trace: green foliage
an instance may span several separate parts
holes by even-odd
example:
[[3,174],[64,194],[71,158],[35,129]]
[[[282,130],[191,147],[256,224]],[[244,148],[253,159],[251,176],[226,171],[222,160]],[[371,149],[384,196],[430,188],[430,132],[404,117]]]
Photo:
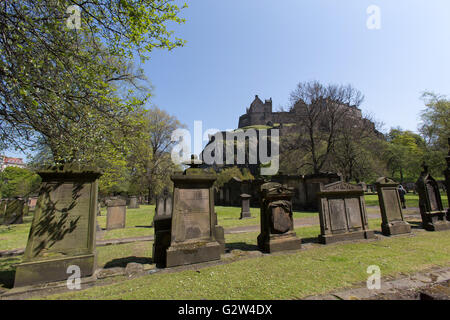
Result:
[[6,167],[0,174],[0,192],[2,198],[7,198],[16,196],[20,197],[27,196],[31,193],[36,192],[39,186],[41,180],[39,176],[32,171],[24,168],[14,167]]
[[254,177],[247,168],[244,168],[240,169],[240,168],[236,166],[231,166],[233,167],[228,167],[221,170],[217,175],[217,179],[215,182],[214,186],[218,187],[222,187],[223,185],[229,181],[234,177],[235,177],[241,180],[252,180],[255,178]]
[[[145,104],[150,95],[141,82],[146,80],[140,69],[135,70],[129,62],[137,55],[144,60],[154,48],[171,49],[183,45],[183,41],[172,37],[172,33],[166,27],[167,23],[181,23],[185,21],[177,16],[181,9],[171,1],[159,0],[70,1],[37,0],[5,1],[0,7],[0,134],[2,143],[21,149],[34,147],[38,139],[50,149],[54,162],[92,162],[99,153],[108,153],[112,151],[109,145],[116,146],[117,131],[127,132],[133,126],[131,114]],[[71,4],[81,7],[81,29],[69,29],[66,24],[70,14],[65,12]]]

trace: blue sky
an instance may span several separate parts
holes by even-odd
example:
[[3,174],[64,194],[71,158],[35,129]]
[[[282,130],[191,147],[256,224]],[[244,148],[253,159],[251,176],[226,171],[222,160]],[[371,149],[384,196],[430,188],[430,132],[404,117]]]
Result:
[[[258,93],[261,99],[273,98],[274,109],[288,105],[290,93],[300,81],[316,80],[325,83],[351,84],[365,94],[365,100],[361,107],[362,111],[373,114],[376,119],[385,123],[385,129],[396,126],[416,131],[419,121],[419,113],[424,107],[420,97],[423,91],[428,90],[445,95],[450,94],[450,1],[446,0],[279,0],[187,0],[189,8],[183,10],[182,16],[186,18],[186,23],[172,28],[177,36],[187,40],[186,46],[172,51],[154,51],[151,60],[142,65],[154,88],[153,103],[181,120],[193,132],[194,119],[203,121],[203,129],[216,128],[223,130],[237,127],[239,118]],[[366,11],[370,5],[377,5],[381,10],[381,30],[370,30],[365,26],[369,16]]]

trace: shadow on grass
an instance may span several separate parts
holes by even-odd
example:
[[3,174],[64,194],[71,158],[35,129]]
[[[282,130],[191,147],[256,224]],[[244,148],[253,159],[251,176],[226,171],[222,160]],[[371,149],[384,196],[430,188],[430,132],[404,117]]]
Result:
[[411,226],[412,229],[423,229],[422,224],[422,222],[416,221],[407,221]]
[[153,226],[149,225],[151,226],[146,225],[148,226],[142,226],[138,225],[134,227],[137,228],[153,228]]
[[313,237],[301,238],[302,242],[302,244],[319,243],[318,237],[316,236],[317,237]]
[[121,267],[125,268],[129,262],[130,263],[149,264],[153,263],[153,258],[143,257],[129,256],[131,257],[126,257],[122,258],[114,259],[106,263],[103,268],[106,269],[108,268]]
[[230,250],[252,251],[254,251],[259,250],[257,245],[245,243],[243,242],[235,242],[233,243],[226,243],[226,249]]
[[13,258],[4,258],[0,260],[0,288],[2,287],[8,289],[9,289],[13,288],[14,284],[15,274],[15,269],[14,265],[21,263],[21,259],[12,257]]

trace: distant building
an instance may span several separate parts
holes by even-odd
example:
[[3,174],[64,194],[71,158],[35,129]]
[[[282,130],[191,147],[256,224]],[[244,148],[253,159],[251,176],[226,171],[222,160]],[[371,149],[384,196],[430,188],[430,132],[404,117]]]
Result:
[[10,167],[16,167],[25,168],[26,166],[26,164],[24,163],[22,158],[17,158],[9,157],[2,155],[0,155],[0,171],[3,171],[5,168]]

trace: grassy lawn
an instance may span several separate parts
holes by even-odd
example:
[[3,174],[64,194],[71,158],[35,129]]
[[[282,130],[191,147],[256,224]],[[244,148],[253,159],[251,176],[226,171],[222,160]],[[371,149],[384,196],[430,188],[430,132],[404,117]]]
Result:
[[[407,209],[409,207],[414,207],[418,208],[419,206],[419,198],[418,194],[414,195],[413,193],[409,193],[405,195],[406,205]],[[379,204],[378,195],[374,194],[376,195],[365,195],[365,201],[367,206],[378,206]],[[448,208],[448,202],[446,194],[442,193],[441,196],[444,208]]]
[[[112,285],[91,288],[86,290],[56,295],[44,298],[57,299],[294,299],[316,294],[320,294],[364,282],[368,276],[366,270],[369,265],[377,265],[381,268],[382,276],[392,276],[402,273],[410,273],[436,266],[448,266],[450,262],[450,247],[436,244],[450,242],[450,231],[443,232],[422,232],[413,236],[397,237],[369,242],[345,243],[327,246],[322,246],[286,255],[270,255],[192,271],[185,271],[169,274],[154,274],[127,281],[121,281]],[[256,244],[257,233],[227,235],[226,240],[232,246],[242,242],[250,246]],[[318,236],[318,227],[305,227],[296,229],[299,236],[305,238]],[[379,230],[380,221],[372,220],[370,224],[372,228]],[[100,261],[109,255],[99,249]],[[147,247],[142,249],[151,252],[151,244],[147,241]],[[139,256],[142,252],[135,251]]]

